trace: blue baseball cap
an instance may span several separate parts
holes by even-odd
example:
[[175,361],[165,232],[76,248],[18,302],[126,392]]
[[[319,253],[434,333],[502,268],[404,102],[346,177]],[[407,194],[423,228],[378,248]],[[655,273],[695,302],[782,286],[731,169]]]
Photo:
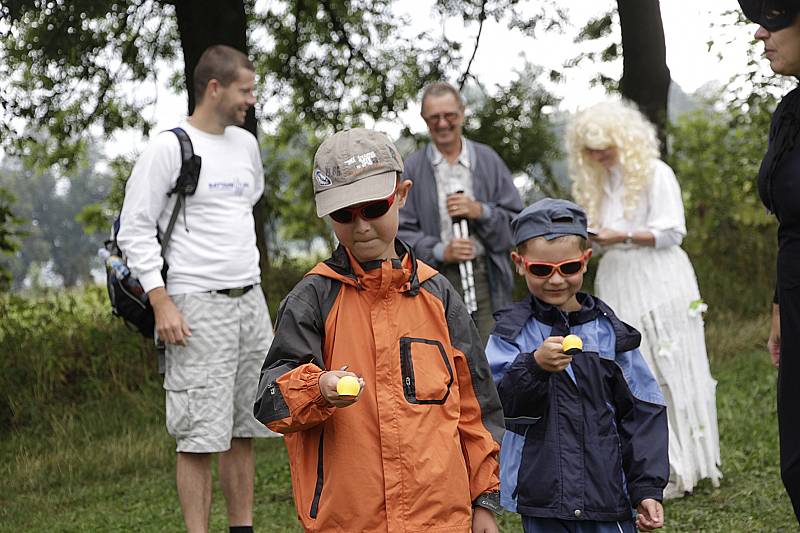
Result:
[[548,241],[564,235],[576,235],[588,239],[586,214],[579,206],[572,202],[561,199],[545,198],[527,207],[511,221],[514,245],[518,246],[523,242],[536,237],[543,237]]

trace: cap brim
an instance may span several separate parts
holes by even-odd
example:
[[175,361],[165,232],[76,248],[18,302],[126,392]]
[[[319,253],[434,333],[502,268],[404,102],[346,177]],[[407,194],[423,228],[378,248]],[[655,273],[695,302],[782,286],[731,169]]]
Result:
[[395,170],[386,172],[362,178],[350,184],[338,186],[319,192],[315,196],[317,215],[323,217],[339,209],[363,203],[387,198],[395,189],[397,174]]

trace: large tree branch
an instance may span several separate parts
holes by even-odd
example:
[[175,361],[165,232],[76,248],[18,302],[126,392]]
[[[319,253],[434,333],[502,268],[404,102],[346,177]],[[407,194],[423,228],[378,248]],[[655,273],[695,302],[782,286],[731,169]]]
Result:
[[347,48],[349,52],[363,62],[372,74],[376,76],[380,82],[382,103],[386,105],[388,91],[385,74],[377,69],[364,54],[361,49],[354,46],[349,39],[349,36],[344,25],[331,5],[329,0],[320,0],[320,3],[323,7],[330,20],[339,43]]
[[462,90],[465,83],[470,74],[470,70],[478,49],[485,19],[486,19],[486,7],[488,0],[483,0],[481,6],[481,10],[478,18],[479,22],[479,26],[472,55],[467,65],[466,69],[459,79],[459,90]]

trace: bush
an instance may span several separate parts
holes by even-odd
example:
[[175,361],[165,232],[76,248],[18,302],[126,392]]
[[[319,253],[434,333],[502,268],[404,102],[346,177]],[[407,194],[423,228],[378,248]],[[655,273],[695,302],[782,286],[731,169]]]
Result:
[[[0,372],[0,435],[9,429],[29,423],[37,417],[57,415],[62,407],[92,400],[102,400],[122,391],[139,389],[148,381],[159,381],[155,351],[152,344],[112,315],[104,287],[92,286],[87,288],[44,293],[27,296],[16,294],[0,295]],[[316,262],[309,260],[285,260],[271,267],[265,292],[273,321],[280,301]]]
[[748,108],[735,106],[723,111],[702,110],[682,116],[671,128],[672,151],[669,163],[674,169],[682,187],[688,234],[682,245],[691,258],[698,277],[701,293],[712,312],[717,310],[750,315],[768,312],[775,282],[776,238],[776,222],[773,216],[767,214],[757,194],[756,175],[767,144],[767,133],[774,99],[754,100]]
[[281,302],[291,290],[303,277],[312,268],[317,264],[318,260],[310,258],[290,258],[286,257],[270,265],[266,283],[264,290],[273,323],[275,322],[278,308]]
[[61,406],[106,397],[120,390],[137,388],[145,381],[157,378],[155,354],[149,343],[112,316],[104,287],[95,286],[84,289],[55,292],[29,297],[12,294],[0,295],[0,384],[0,428],[4,431],[50,413],[57,414]]

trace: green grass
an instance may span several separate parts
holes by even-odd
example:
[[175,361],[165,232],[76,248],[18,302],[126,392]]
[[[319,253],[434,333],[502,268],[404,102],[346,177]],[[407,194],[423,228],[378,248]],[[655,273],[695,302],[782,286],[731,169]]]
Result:
[[[163,394],[155,378],[136,391],[122,392],[111,398],[72,406],[48,406],[33,423],[0,437],[0,532],[33,531],[85,532],[106,531],[182,532],[182,521],[174,484],[174,442],[164,430]],[[703,482],[690,497],[666,503],[667,532],[760,532],[799,531],[779,478],[775,394],[775,374],[760,346],[763,342],[764,323],[733,321],[726,317],[709,326],[709,348],[714,358],[713,371],[718,381],[718,405],[724,478],[719,489]],[[279,438],[257,441],[257,457],[255,521],[258,532],[299,532],[291,498],[288,464],[284,446]],[[227,531],[225,512],[221,492],[214,490],[211,531]],[[502,531],[520,531],[519,519],[507,513],[501,521]]]

